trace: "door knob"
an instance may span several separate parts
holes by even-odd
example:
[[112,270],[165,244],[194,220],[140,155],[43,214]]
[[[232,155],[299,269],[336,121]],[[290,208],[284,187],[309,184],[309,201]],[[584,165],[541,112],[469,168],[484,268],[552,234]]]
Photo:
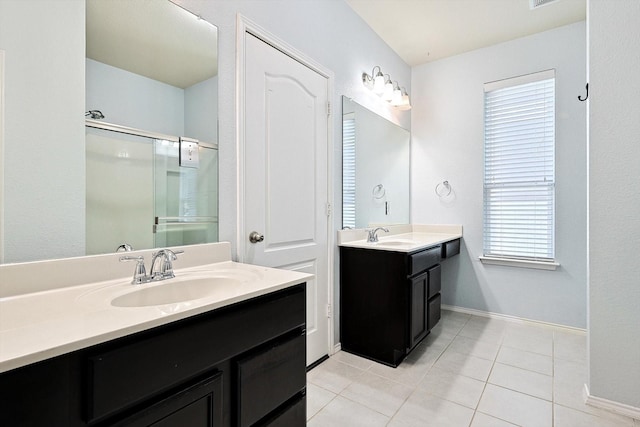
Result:
[[255,231],[254,231],[250,233],[249,238],[250,242],[253,243],[258,243],[263,241],[265,236]]

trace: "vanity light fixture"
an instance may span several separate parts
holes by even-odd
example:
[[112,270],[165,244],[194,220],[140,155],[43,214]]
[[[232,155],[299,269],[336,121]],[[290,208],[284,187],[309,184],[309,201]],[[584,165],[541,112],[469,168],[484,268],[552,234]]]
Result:
[[389,74],[383,74],[379,66],[374,66],[370,75],[365,72],[362,75],[362,80],[364,85],[373,92],[389,103],[393,106],[401,110],[407,110],[411,109],[408,93],[404,87],[400,87],[398,82],[392,80]]
[[392,97],[390,101],[391,105],[395,106],[399,106],[401,104],[402,100],[402,92],[397,82],[394,82],[395,84],[392,94]]
[[396,105],[398,109],[403,111],[410,110],[411,106],[408,93],[404,87],[403,86],[400,90],[401,95],[400,102]]
[[389,81],[385,84],[383,94],[382,92],[381,98],[386,101],[391,102],[391,101],[393,97],[394,86],[389,77]]
[[[384,92],[385,80],[384,75],[383,75],[379,66],[375,66],[372,71],[371,76],[366,73],[363,73],[362,78],[365,85],[376,94],[380,95]],[[374,70],[378,69],[377,74]]]

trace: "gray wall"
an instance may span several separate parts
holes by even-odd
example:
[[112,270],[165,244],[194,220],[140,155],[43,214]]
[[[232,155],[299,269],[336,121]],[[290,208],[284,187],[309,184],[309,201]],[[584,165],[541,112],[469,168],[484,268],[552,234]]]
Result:
[[640,413],[640,241],[640,193],[637,186],[640,181],[640,54],[640,3],[636,0],[618,0],[613,8],[610,1],[590,0],[588,7],[589,31],[589,76],[590,90],[589,113],[589,344],[589,390],[591,395],[636,407],[636,414]]
[[220,225],[221,239],[235,242],[237,226],[237,206],[236,109],[236,24],[237,14],[241,14],[259,25],[317,62],[335,73],[334,91],[332,95],[334,136],[334,225],[337,230],[341,223],[341,94],[351,98],[404,127],[409,128],[411,114],[393,109],[363,86],[361,79],[362,72],[370,72],[376,64],[405,86],[410,83],[410,69],[353,11],[344,1],[309,0],[302,1],[288,0],[247,0],[229,1],[177,0],[179,4],[217,26],[219,30],[219,121],[221,196]]
[[[410,80],[410,68],[353,11],[344,1],[310,0],[239,0],[235,1],[177,0],[179,4],[217,26],[219,30],[219,137],[220,171],[220,240],[231,241],[235,259],[237,227],[237,197],[236,104],[236,14],[241,14],[303,53],[335,74],[334,93],[330,94],[333,112],[333,231],[341,229],[341,159],[342,155],[341,136],[341,96],[346,95],[361,104],[405,128],[410,128],[410,113],[399,111],[391,107],[363,86],[361,76],[363,72],[371,73],[373,67],[378,64],[384,72],[388,73],[411,93]],[[339,262],[336,251],[334,263],[334,307],[337,343],[339,321],[338,280]]]
[[104,121],[134,128],[176,136],[186,136],[209,142],[217,142],[217,76],[183,89],[93,60],[86,59],[86,110],[98,109],[105,115]]
[[105,116],[104,121],[134,128],[177,136],[184,135],[185,113],[185,91],[180,88],[93,60],[86,59],[86,110],[100,110]]
[[193,85],[185,89],[185,106],[184,135],[206,142],[212,143],[217,142],[218,121],[213,119],[218,117],[218,78],[216,76]]
[[[463,224],[464,244],[460,255],[443,264],[443,303],[456,306],[583,328],[586,324],[586,105],[577,100],[577,95],[584,92],[586,61],[585,22],[567,26],[416,67],[412,71],[413,102],[412,119],[412,217],[413,223],[450,223]],[[556,257],[561,266],[556,272],[481,264],[478,259],[483,249],[483,83],[553,68],[556,70]],[[441,201],[434,191],[436,184],[447,179],[452,186],[455,197]]]
[[5,50],[4,148],[4,164],[0,166],[4,177],[4,233],[3,237],[5,254],[4,262],[9,262],[80,255],[84,254],[85,189],[84,178],[84,101],[85,50],[84,2],[75,0],[43,1],[2,0],[0,4],[0,50]]

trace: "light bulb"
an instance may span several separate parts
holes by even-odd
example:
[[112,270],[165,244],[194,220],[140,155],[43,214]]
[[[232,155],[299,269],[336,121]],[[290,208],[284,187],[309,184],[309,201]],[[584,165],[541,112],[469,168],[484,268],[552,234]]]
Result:
[[393,93],[391,101],[391,105],[396,106],[398,106],[402,104],[402,98],[403,98],[401,90],[398,88],[393,91]]
[[407,93],[406,92],[402,95],[402,99],[401,102],[398,106],[398,109],[405,111],[406,110],[410,110],[411,108],[409,97]]
[[384,85],[384,90],[381,96],[383,100],[387,101],[391,101],[393,94],[394,90],[393,85],[390,81]]
[[374,93],[378,94],[379,95],[383,93],[384,91],[385,80],[383,74],[380,72],[375,76],[373,88]]

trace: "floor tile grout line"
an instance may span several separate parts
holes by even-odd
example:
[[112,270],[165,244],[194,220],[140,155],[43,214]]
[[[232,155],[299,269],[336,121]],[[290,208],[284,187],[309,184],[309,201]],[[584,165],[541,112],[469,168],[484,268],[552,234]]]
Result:
[[[393,419],[398,413],[406,403],[410,397],[414,394],[419,387],[419,383],[420,384],[435,365],[442,355],[449,347],[455,338],[459,334],[457,333],[453,337],[440,353],[436,359],[422,376],[402,403],[394,413],[394,415],[388,420],[387,427],[391,423]],[[428,336],[427,335],[419,345],[422,345],[424,341]],[[465,323],[466,324],[470,318],[470,316]],[[463,326],[460,330],[465,326]]]
[[367,405],[352,399],[347,396],[345,396],[341,394],[337,395],[351,402],[366,408],[375,412],[385,417],[390,419],[391,417],[390,416],[379,411],[378,410]]
[[494,359],[490,370],[484,383],[483,389],[481,393],[475,408],[474,409],[474,414],[470,423],[470,427],[476,415],[482,399],[486,390],[490,376],[493,371],[496,361],[502,347],[502,342],[505,338],[503,337],[498,350]]
[[312,416],[308,419],[306,420],[306,424],[307,423],[312,419],[319,414],[334,400],[340,395],[338,394],[332,393],[335,395],[325,404]]
[[[419,376],[418,381],[413,385],[380,375],[370,369],[376,364],[372,363],[365,367],[357,366],[342,360],[335,360],[341,364],[362,372],[357,376],[360,376],[367,372],[385,380],[407,387],[410,391],[406,398],[402,402],[391,416],[382,413],[373,408],[348,398],[342,394],[355,382],[354,379],[349,379],[348,384],[342,388],[340,392],[336,393],[310,381],[314,385],[333,394],[333,397],[318,410],[309,420],[311,420],[324,410],[338,395],[348,400],[356,403],[388,418],[387,425],[396,417],[401,408],[405,406],[408,400],[417,390],[421,388],[420,385],[424,379],[432,370],[447,350],[455,351],[452,348],[452,343],[459,337],[485,344],[495,344],[496,342],[492,340],[479,340],[472,336],[468,336],[461,334],[470,323],[474,316],[470,315],[463,319],[456,316],[456,320],[454,324],[459,324],[451,330],[441,331],[452,338],[444,340],[448,343],[441,348],[433,347],[439,351],[436,357]],[[518,351],[551,358],[551,372],[552,388],[551,392],[552,418],[552,426],[555,426],[555,409],[556,405],[599,418],[608,419],[608,418],[569,406],[556,403],[556,361],[560,359],[578,363],[585,362],[577,358],[573,359],[569,358],[556,357],[558,338],[559,331],[552,330],[552,347],[551,356],[543,353],[538,353],[520,348],[504,345],[504,341],[507,334],[507,329],[501,333],[496,332],[496,335],[500,335],[500,339],[497,350],[491,361],[491,368],[487,377],[484,383],[483,388],[471,418],[470,424],[472,424],[478,412],[485,414],[478,410],[481,400],[485,393],[488,384],[518,393],[549,402],[549,400],[536,396],[496,384],[490,383],[489,379],[496,367],[496,363],[500,363],[506,366],[524,370],[528,372],[549,376],[545,373],[498,361],[499,354],[504,348],[508,348]],[[466,408],[466,406],[448,399],[443,398],[425,390],[426,393],[461,406]],[[476,380],[478,379],[473,377],[468,377],[457,372],[451,372],[445,369],[447,372]],[[419,344],[429,347],[425,342],[427,338]],[[466,351],[468,356],[479,357]],[[424,354],[414,360],[420,361]],[[633,425],[638,423],[633,420],[631,420]],[[438,342],[436,337],[434,344]],[[489,360],[482,357],[479,359]],[[510,421],[505,420],[503,421],[511,423]]]

